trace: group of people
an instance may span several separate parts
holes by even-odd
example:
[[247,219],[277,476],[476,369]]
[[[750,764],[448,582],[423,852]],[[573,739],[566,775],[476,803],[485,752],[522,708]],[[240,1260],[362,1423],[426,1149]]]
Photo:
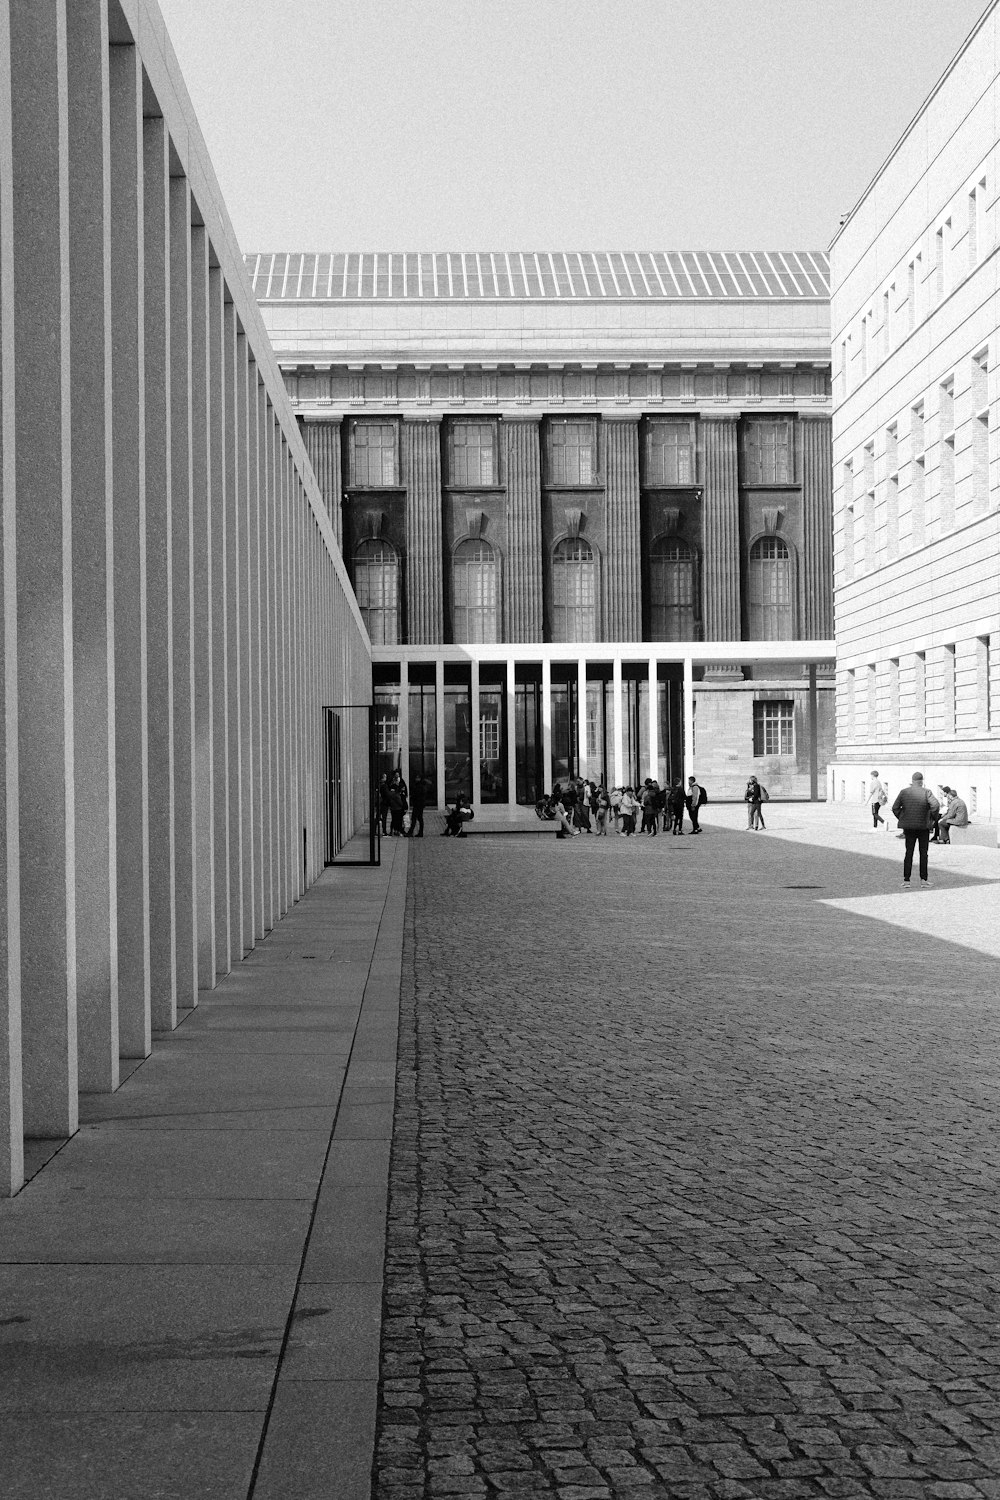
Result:
[[630,837],[640,833],[652,838],[660,832],[683,835],[685,810],[691,823],[690,834],[700,834],[699,809],[708,800],[706,791],[692,774],[685,789],[681,777],[675,777],[668,786],[661,787],[655,779],[647,778],[641,786],[624,785],[611,788],[580,778],[571,778],[555,786],[551,795],[540,799],[536,806],[538,817],[559,822],[558,839],[583,834],[608,835],[609,829],[619,836]]
[[[939,788],[940,798],[924,786],[924,776],[919,771],[913,773],[910,785],[901,790],[893,802],[890,811],[896,819],[904,840],[903,887],[910,888],[914,853],[918,851],[918,872],[921,886],[929,885],[928,867],[928,847],[931,842],[947,845],[951,843],[950,831],[954,827],[967,827],[970,821],[966,804],[955,789],[943,784]],[[888,793],[877,769],[872,769],[866,801],[873,815],[873,830],[878,831],[880,824],[888,828],[887,820],[880,815],[888,800]]]
[[[926,792],[935,805],[929,816],[929,843],[951,844],[950,831],[953,827],[963,828],[969,826],[968,806],[955,788],[942,784],[938,788],[938,795]],[[873,818],[873,829],[877,832],[880,827],[889,828],[888,821],[880,814],[888,801],[888,792],[877,769],[872,769],[866,801]]]
[[409,791],[401,770],[397,768],[391,775],[383,774],[380,780],[378,795],[378,812],[382,836],[403,837],[422,837],[424,832],[424,815],[427,797],[427,784],[423,777],[414,778],[413,791]]

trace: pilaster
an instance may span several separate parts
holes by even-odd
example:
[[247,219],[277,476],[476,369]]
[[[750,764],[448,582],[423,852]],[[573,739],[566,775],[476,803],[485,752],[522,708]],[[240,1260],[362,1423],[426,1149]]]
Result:
[[[740,552],[737,417],[732,413],[702,415],[704,476],[703,497],[703,568],[705,639],[711,641],[736,640],[741,639]],[[733,668],[715,667],[709,675],[733,675]]]
[[832,571],[831,539],[832,533],[832,463],[830,418],[824,415],[802,415],[799,424],[802,454],[803,565],[800,570],[801,588],[800,613],[806,638],[827,640],[833,636]]
[[437,644],[443,642],[443,558],[440,418],[429,417],[403,420],[403,480],[406,487],[406,595],[407,639],[410,644]]
[[607,522],[607,549],[605,639],[613,641],[637,641],[642,639],[640,510],[638,418],[636,414],[625,417],[608,417],[604,419]]
[[[543,588],[541,496],[540,416],[506,417],[503,423],[507,496],[507,559],[504,607],[505,639],[512,643],[540,642],[543,636]],[[548,766],[544,776],[551,776]]]
[[302,425],[304,443],[316,476],[338,544],[342,547],[342,503],[343,499],[342,466],[342,421],[334,420],[305,421]]

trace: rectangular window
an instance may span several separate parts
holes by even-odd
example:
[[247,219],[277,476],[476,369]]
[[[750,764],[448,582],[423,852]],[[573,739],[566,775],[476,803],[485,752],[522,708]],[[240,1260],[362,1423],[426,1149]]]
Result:
[[909,264],[907,270],[907,322],[908,330],[912,330],[916,325],[919,317],[918,306],[920,292],[921,270],[922,257],[919,253]]
[[351,423],[350,436],[350,461],[351,483],[353,487],[372,487],[377,488],[397,485],[396,454],[396,431],[394,423],[381,423],[362,421],[356,421]]
[[870,570],[876,566],[876,530],[874,444],[870,443],[864,448],[864,473],[865,491],[864,504],[865,526],[865,561]]
[[753,757],[778,756],[790,756],[794,754],[794,704],[792,700],[756,701],[753,706]]
[[916,548],[923,546],[925,538],[926,478],[924,407],[922,401],[912,408],[911,415],[911,547]]
[[844,395],[848,395],[850,388],[850,373],[849,369],[850,353],[850,342],[849,337],[841,341],[841,352],[840,371]]
[[891,311],[890,298],[890,289],[883,291],[882,306],[882,347],[883,358],[888,357],[892,347]]
[[862,316],[860,328],[861,332],[860,343],[861,377],[863,379],[868,375],[868,345],[869,313]]
[[856,674],[854,669],[849,669],[846,675],[846,702],[845,706],[846,720],[846,737],[850,742],[856,738]]
[[843,466],[843,564],[844,580],[848,582],[853,581],[855,568],[855,526],[853,462],[847,459]]
[[890,659],[888,675],[888,697],[889,731],[890,737],[898,737],[900,730],[899,678],[899,659]]
[[793,423],[788,419],[750,419],[743,424],[743,478],[746,485],[774,485],[794,483]]
[[449,483],[456,487],[470,487],[491,486],[496,483],[495,428],[493,423],[455,421],[449,425]]
[[972,380],[971,389],[973,411],[972,428],[973,514],[984,514],[989,508],[989,446],[988,354],[986,349],[973,356],[971,371]]
[[949,288],[949,263],[952,222],[949,218],[938,229],[935,236],[935,293],[937,303],[943,300]]
[[696,481],[695,444],[694,423],[689,420],[649,421],[646,435],[646,485],[651,488],[693,485]]
[[915,652],[914,658],[913,707],[912,721],[914,734],[919,738],[925,734],[926,726],[926,652]]
[[576,422],[551,419],[547,427],[548,480],[554,485],[593,485],[597,475],[596,446],[596,429],[593,421]]
[[867,721],[866,730],[869,740],[876,738],[877,732],[877,669],[875,664],[869,664],[866,671],[867,701]]
[[956,729],[956,645],[947,645],[943,648],[942,671],[942,686],[943,732],[947,735],[954,736]]
[[993,728],[991,669],[991,636],[978,637],[976,644],[976,710],[977,732],[981,734],[990,734]]
[[982,178],[970,191],[968,203],[969,218],[968,223],[968,250],[970,267],[976,265],[982,257],[985,247],[986,180]]
[[898,463],[898,428],[894,422],[885,431],[886,487],[886,513],[885,546],[889,560],[897,559],[899,552],[899,486]]

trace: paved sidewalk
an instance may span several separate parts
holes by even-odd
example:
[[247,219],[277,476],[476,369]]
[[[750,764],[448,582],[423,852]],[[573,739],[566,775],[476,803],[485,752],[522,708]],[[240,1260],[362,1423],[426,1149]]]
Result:
[[368,1500],[375,1415],[387,1171],[390,1140],[407,849],[387,841],[382,869],[328,870],[259,947],[170,1034],[157,1035],[153,1054],[113,1096],[88,1096],[80,1130],[13,1201],[0,1203],[0,1496],[16,1500]]
[[[899,847],[832,828],[825,842],[815,817],[771,804],[768,835],[743,835],[709,807],[703,838],[425,841],[411,856],[390,1208],[376,1498],[542,1494],[569,1500],[805,1500],[823,1496],[966,1500],[1000,1495],[1000,1208],[1000,997],[996,964],[989,955],[921,929],[946,899],[957,911],[997,913],[1000,863],[961,873],[982,851],[952,850],[951,873],[935,859],[935,889],[900,893]],[[915,928],[892,917],[895,902],[916,903]]]

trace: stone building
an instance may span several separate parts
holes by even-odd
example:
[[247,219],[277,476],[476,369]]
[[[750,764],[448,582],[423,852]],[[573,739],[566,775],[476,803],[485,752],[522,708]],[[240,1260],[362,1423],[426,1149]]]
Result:
[[246,257],[254,289],[371,634],[382,761],[428,777],[439,803],[463,789],[482,802],[529,803],[567,771],[618,782],[677,775],[694,766],[717,796],[739,795],[752,769],[780,796],[822,796],[832,737],[828,265],[818,253],[500,254],[260,254]]
[[837,684],[837,754],[829,769],[830,798],[858,800],[872,766],[898,785],[920,767],[928,781],[957,787],[978,822],[1000,818],[1000,510],[994,433],[997,406],[998,306],[997,207],[1000,16],[995,6],[984,15],[845,222],[833,243],[834,457]]

